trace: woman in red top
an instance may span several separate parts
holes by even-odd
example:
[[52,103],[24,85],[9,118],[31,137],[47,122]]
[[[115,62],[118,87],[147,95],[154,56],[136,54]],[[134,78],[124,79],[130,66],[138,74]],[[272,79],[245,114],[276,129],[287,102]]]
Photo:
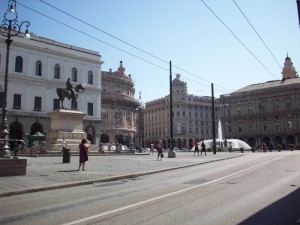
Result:
[[79,158],[79,166],[78,170],[79,172],[80,168],[82,164],[82,171],[85,171],[85,162],[88,161],[88,153],[87,155],[88,150],[88,146],[87,139],[82,139],[81,144],[79,144],[79,149],[80,153]]

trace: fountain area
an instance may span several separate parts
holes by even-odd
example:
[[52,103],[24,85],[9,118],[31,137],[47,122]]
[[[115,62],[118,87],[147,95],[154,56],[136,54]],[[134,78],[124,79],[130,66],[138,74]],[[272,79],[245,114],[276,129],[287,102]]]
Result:
[[[226,138],[227,146],[225,146],[225,139],[223,139],[221,123],[219,119],[218,128],[218,137],[216,140],[216,150],[219,151],[238,151],[242,149],[242,148],[245,150],[251,150],[251,147],[245,142],[241,140],[237,139],[227,139]],[[213,149],[213,140],[211,139],[207,139],[209,140],[204,140],[205,146],[206,144],[206,149]],[[202,141],[200,142],[199,143],[199,148],[201,151],[201,145]],[[190,150],[194,151],[194,147]]]

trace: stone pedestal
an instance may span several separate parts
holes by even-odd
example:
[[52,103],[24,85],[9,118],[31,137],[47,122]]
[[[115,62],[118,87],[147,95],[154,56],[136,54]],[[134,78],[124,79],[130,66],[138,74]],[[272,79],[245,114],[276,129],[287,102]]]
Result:
[[49,113],[51,120],[51,131],[46,134],[46,144],[45,148],[47,153],[62,151],[61,145],[64,137],[68,147],[73,151],[78,151],[79,145],[82,139],[87,137],[87,134],[83,130],[83,117],[86,115],[80,111],[72,110],[59,109]]
[[176,158],[176,152],[174,151],[168,151],[168,158]]
[[5,176],[15,176],[26,175],[26,173],[27,159],[0,159],[0,177]]

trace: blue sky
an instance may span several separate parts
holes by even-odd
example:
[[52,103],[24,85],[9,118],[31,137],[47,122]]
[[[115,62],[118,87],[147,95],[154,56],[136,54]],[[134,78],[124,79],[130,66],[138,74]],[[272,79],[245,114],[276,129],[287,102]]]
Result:
[[[17,5],[17,11],[19,15],[19,20],[27,20],[31,23],[30,30],[40,36],[85,48],[94,50],[99,52],[104,62],[101,70],[108,71],[111,67],[114,72],[122,59],[126,74],[131,74],[135,82],[137,100],[140,90],[144,103],[162,97],[169,95],[169,61],[172,61],[173,79],[176,73],[181,73],[182,79],[187,82],[189,94],[211,96],[211,82],[215,85],[215,97],[232,92],[250,84],[265,82],[270,80],[281,79],[281,72],[285,57],[288,53],[298,71],[300,71],[300,53],[299,49],[300,33],[298,20],[296,0],[150,0],[91,0],[87,1],[77,0],[18,0]],[[7,7],[8,0],[0,0],[0,16],[4,15]],[[45,2],[97,28],[89,26],[49,6]],[[240,8],[255,29],[256,33],[241,13]],[[256,32],[259,34],[269,49],[269,51],[261,41]],[[81,31],[79,32],[56,21],[61,22]]]

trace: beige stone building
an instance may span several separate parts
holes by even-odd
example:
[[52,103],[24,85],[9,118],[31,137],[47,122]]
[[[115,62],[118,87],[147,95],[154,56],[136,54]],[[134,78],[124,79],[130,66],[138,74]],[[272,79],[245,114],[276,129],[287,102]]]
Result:
[[293,144],[299,147],[300,135],[300,80],[294,67],[290,57],[286,56],[282,73],[282,80],[275,80],[262,83],[249,85],[227,95],[221,95],[220,100],[223,106],[222,123],[223,134],[226,133],[227,138],[237,138],[246,141],[252,147],[256,147],[265,142],[269,148],[275,148],[279,143],[287,149],[289,144]]
[[134,86],[134,82],[130,74],[126,76],[122,61],[121,60],[118,70],[114,72],[112,72],[111,68],[109,72],[102,71],[101,79],[102,81],[101,116],[102,120],[101,133],[101,143],[112,143],[110,144],[118,143],[129,146],[131,145],[135,145],[136,141],[136,133],[137,135],[136,126],[136,112],[139,105],[139,101],[134,98],[135,90]]
[[[180,149],[185,148],[193,148],[193,143],[196,138],[201,139],[213,139],[213,134],[212,123],[213,119],[212,106],[212,97],[189,95],[187,91],[187,84],[181,78],[178,73],[172,82],[173,116],[173,138],[175,142],[175,147]],[[157,144],[158,139],[163,141],[164,148],[168,148],[170,144],[170,96],[169,95],[162,98],[146,103],[144,111],[144,141],[146,147],[150,147],[150,144]],[[218,125],[220,106],[219,101],[215,99],[215,131],[217,136],[218,130]]]
[[[83,84],[85,88],[84,92],[81,91],[76,103],[76,109],[84,113],[83,124],[83,128],[92,144],[98,144],[100,136],[101,112],[101,64],[102,66],[101,56],[98,52],[59,42],[32,34],[30,39],[26,39],[21,37],[14,37],[11,45],[9,57],[8,78],[7,107],[9,135],[9,139],[21,139],[30,144],[27,137],[38,132],[45,134],[50,131],[50,118],[49,113],[61,107],[57,92],[57,88],[65,88],[67,79],[70,78],[74,89],[78,84]],[[0,106],[3,107],[4,86],[5,76],[7,48],[4,37],[0,36]],[[64,102],[64,107],[70,109],[71,105],[70,101],[66,99]]]

